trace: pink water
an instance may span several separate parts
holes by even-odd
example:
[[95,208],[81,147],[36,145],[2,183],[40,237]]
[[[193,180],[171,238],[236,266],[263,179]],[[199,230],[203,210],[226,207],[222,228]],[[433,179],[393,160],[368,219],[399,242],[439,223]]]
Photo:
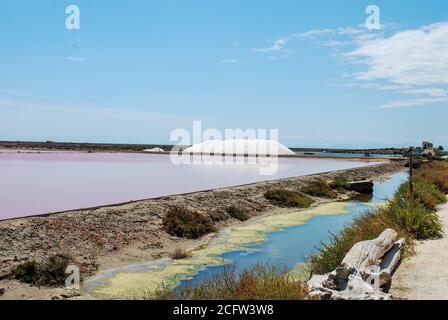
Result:
[[130,201],[244,184],[287,177],[298,176],[375,164],[371,163],[332,159],[280,158],[277,173],[271,176],[259,175],[259,166],[254,164],[243,164],[175,165],[171,163],[169,155],[158,154],[53,152],[20,152],[9,150],[0,150],[0,219],[19,217]]

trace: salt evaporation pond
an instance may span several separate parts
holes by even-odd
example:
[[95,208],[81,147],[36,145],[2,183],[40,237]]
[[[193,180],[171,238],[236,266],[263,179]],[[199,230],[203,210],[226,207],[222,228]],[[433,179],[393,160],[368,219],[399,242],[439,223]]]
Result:
[[297,266],[307,261],[307,257],[322,244],[329,241],[329,232],[337,233],[348,223],[365,210],[381,204],[391,197],[400,184],[408,177],[407,173],[401,172],[392,175],[389,179],[381,182],[375,182],[373,195],[367,199],[363,198],[348,201],[324,204],[308,210],[257,218],[242,224],[220,232],[217,238],[209,243],[206,247],[193,252],[191,259],[171,260],[167,258],[108,271],[86,280],[83,286],[83,293],[94,298],[115,299],[138,296],[166,285],[176,287],[200,281],[233,264],[237,272],[259,263],[268,263],[275,266],[284,266],[294,270],[298,270]]
[[317,159],[279,158],[278,170],[273,176],[260,175],[260,164],[186,164],[176,165],[171,162],[169,155],[163,154],[60,152],[34,151],[0,150],[0,219],[4,219],[104,205],[157,197],[252,183],[256,182],[318,173],[376,164],[375,162],[365,162],[334,159]]

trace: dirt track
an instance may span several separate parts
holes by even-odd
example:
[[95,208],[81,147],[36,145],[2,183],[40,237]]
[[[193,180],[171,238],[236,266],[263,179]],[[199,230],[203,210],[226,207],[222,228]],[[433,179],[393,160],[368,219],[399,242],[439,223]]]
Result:
[[444,227],[445,236],[441,239],[421,241],[415,245],[415,255],[405,259],[393,277],[393,282],[391,290],[392,295],[397,299],[424,300],[448,300],[448,209],[448,204],[444,204],[438,212]]

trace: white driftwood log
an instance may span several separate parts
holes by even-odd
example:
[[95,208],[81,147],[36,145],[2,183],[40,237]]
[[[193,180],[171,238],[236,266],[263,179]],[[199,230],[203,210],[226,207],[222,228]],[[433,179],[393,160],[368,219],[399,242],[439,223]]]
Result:
[[404,239],[397,240],[398,236],[397,232],[391,229],[387,229],[377,238],[372,240],[356,243],[348,253],[339,266],[332,272],[325,275],[315,275],[308,281],[309,299],[342,299],[346,300],[359,299],[380,300],[389,298],[388,294],[383,292],[381,288],[387,288],[390,284],[392,275],[399,263],[401,258],[401,249],[404,243]]
[[398,233],[390,228],[382,232],[378,238],[371,240],[359,242],[355,244],[342,261],[341,265],[337,268],[338,276],[343,279],[347,279],[348,275],[352,273],[351,270],[357,270],[365,278],[369,277],[373,273],[379,272],[377,266],[378,266],[382,257],[393,247],[398,237]]

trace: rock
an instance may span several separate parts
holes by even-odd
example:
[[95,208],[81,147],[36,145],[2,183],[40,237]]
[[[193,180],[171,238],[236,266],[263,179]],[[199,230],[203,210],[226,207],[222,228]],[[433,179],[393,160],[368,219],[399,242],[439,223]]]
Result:
[[6,291],[6,289],[4,288],[0,288],[0,296],[4,295],[4,294]]
[[354,245],[344,258],[340,265],[333,271],[324,275],[313,275],[307,284],[309,293],[308,296],[310,300],[386,300],[390,299],[390,295],[384,292],[390,286],[392,275],[399,263],[401,258],[401,249],[404,243],[404,239],[396,240],[398,236],[397,232],[391,229],[387,229],[377,238],[372,240],[359,242]]
[[76,297],[80,296],[80,294],[77,290],[73,289],[64,289],[63,294],[62,292],[61,297],[69,299],[70,298]]
[[3,271],[1,271],[0,274],[0,280],[6,279],[7,278],[11,276],[11,272]]
[[309,294],[308,297],[311,300],[330,300],[334,292],[333,290],[323,286],[323,282],[327,279],[327,275],[313,275],[307,284]]
[[376,289],[371,285],[364,281],[364,280],[360,275],[356,274],[350,276],[348,282],[347,289],[336,293],[336,298],[344,300],[386,300],[391,299],[389,295],[381,291]]
[[350,190],[365,194],[372,194],[373,192],[374,185],[372,181],[370,180],[366,180],[362,181],[350,182]]

